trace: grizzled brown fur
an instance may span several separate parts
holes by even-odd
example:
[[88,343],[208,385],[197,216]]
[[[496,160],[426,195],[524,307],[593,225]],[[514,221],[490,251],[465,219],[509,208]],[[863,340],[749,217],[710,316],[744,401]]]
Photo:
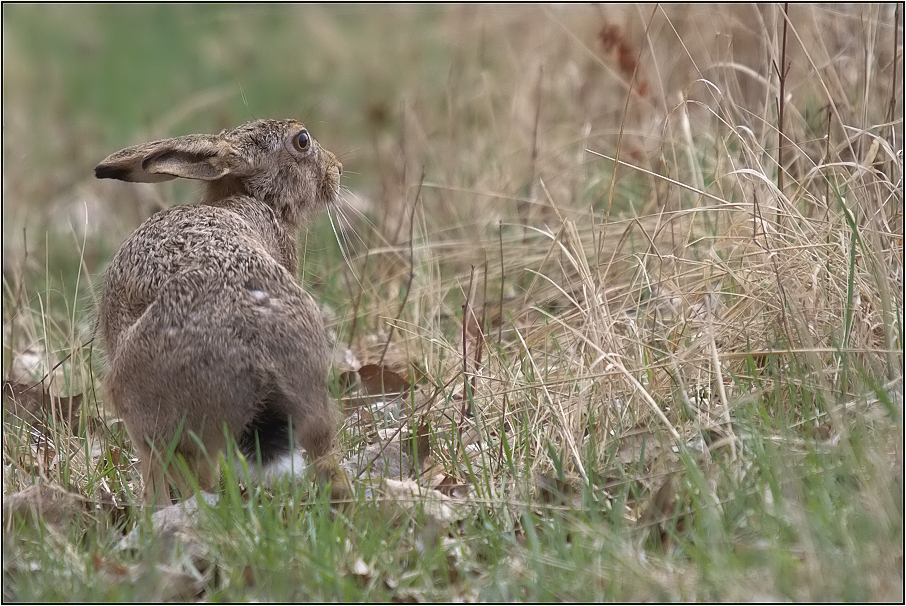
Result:
[[321,469],[328,470],[338,416],[326,386],[330,348],[317,304],[296,282],[296,232],[305,218],[336,199],[342,167],[333,154],[321,147],[297,121],[258,120],[215,135],[192,135],[134,146],[111,155],[95,168],[96,177],[139,182],[158,182],[178,177],[207,181],[206,192],[200,204],[174,207],[151,216],[126,240],[107,269],[98,320],[110,364],[104,382],[112,406],[123,419],[141,458],[146,502],[169,503],[168,477],[174,480],[184,494],[189,485],[175,464],[165,468],[163,457],[173,443],[202,489],[211,489],[217,477],[216,461],[227,435],[236,440],[252,466],[259,454],[264,464],[289,452],[291,425],[294,443],[302,446]]

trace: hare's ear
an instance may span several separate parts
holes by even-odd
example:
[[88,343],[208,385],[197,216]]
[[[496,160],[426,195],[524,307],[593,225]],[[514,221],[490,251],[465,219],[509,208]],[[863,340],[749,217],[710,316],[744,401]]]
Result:
[[113,154],[100,163],[95,169],[96,178],[111,178],[125,181],[152,183],[166,181],[178,177],[211,181],[221,178],[229,172],[230,168],[224,157],[228,147],[218,136],[192,135],[127,148]]

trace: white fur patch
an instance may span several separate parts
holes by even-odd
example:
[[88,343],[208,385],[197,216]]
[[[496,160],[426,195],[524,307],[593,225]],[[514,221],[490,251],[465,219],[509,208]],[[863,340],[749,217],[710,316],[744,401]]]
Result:
[[[308,463],[302,453],[297,450],[290,454],[284,455],[265,465],[259,470],[257,465],[249,464],[249,478],[252,483],[259,483],[268,487],[273,487],[282,480],[302,477],[307,473]],[[236,471],[242,477],[243,471],[239,463]]]

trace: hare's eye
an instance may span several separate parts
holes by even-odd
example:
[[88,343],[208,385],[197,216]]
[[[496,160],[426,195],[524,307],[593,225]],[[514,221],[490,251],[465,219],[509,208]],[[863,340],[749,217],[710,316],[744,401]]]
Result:
[[300,151],[305,151],[309,149],[311,145],[311,138],[307,131],[303,130],[295,137],[294,142],[295,147]]

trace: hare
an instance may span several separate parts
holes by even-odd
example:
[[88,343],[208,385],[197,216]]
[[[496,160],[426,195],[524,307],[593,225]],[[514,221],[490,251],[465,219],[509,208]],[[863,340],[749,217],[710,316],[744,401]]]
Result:
[[150,183],[182,177],[207,182],[200,204],[171,207],[150,217],[124,242],[106,271],[97,322],[107,350],[108,368],[103,384],[115,411],[121,416],[140,457],[146,504],[170,504],[169,477],[186,497],[190,492],[190,483],[173,462],[178,454],[203,490],[211,490],[218,477],[217,458],[232,438],[255,470],[259,459],[264,470],[296,459],[290,444],[302,445],[324,481],[335,477],[337,468],[331,455],[339,417],[326,389],[330,345],[318,306],[295,280],[297,262],[296,234],[306,217],[337,199],[342,166],[335,156],[317,143],[302,123],[291,120],[257,120],[216,135],[191,135],[129,147],[106,158],[95,168],[95,177]]

